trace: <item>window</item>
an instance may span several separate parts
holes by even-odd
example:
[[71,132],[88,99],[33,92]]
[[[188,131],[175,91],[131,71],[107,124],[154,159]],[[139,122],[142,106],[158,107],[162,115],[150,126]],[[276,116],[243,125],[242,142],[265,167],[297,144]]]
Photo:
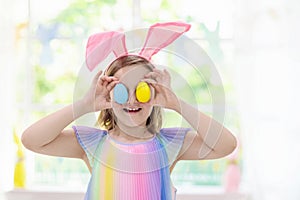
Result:
[[[96,32],[107,30],[127,30],[139,26],[146,26],[158,21],[182,20],[192,23],[192,29],[187,35],[195,41],[205,50],[215,63],[215,65],[220,72],[226,93],[226,117],[224,123],[234,132],[238,132],[239,122],[234,100],[234,90],[232,80],[230,76],[233,64],[234,48],[232,39],[233,31],[233,22],[232,17],[233,1],[222,2],[222,6],[216,6],[216,1],[200,1],[201,7],[193,7],[193,1],[179,0],[174,1],[168,0],[154,1],[136,0],[74,1],[60,1],[56,0],[49,2],[34,0],[29,0],[19,7],[29,15],[21,16],[16,26],[19,69],[18,77],[22,86],[26,85],[26,91],[21,87],[17,90],[19,116],[18,121],[24,121],[23,127],[67,104],[72,103],[74,90],[77,74],[84,62],[84,55],[86,40],[89,35]],[[85,188],[89,178],[89,173],[84,163],[78,160],[48,157],[27,152],[27,163],[29,186],[33,187],[42,186],[62,186],[69,188]],[[226,167],[227,159],[212,161],[183,161],[177,164],[172,175],[174,183],[178,187],[187,185],[198,186],[208,185],[213,186],[220,186],[222,182],[222,176]],[[198,91],[204,95],[194,103],[200,103],[203,109],[207,114],[211,114],[209,104],[211,103],[204,83],[195,81],[195,84],[203,84],[203,89]],[[181,118],[171,111],[164,114],[171,120],[165,122],[165,126],[181,123]],[[180,73],[181,67],[174,67],[174,71]]]

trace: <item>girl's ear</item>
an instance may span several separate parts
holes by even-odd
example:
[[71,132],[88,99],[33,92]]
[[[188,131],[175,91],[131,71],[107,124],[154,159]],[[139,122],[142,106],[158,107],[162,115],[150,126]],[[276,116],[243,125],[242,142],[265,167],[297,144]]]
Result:
[[151,57],[162,49],[170,44],[185,32],[186,32],[190,29],[191,25],[181,22],[168,22],[164,23],[157,23],[151,26],[149,30],[143,47],[139,54],[140,55],[145,58],[149,60],[151,59]]

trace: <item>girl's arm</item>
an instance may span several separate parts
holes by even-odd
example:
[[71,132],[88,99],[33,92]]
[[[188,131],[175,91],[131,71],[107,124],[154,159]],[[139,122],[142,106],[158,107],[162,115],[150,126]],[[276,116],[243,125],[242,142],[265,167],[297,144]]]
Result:
[[190,131],[186,134],[183,145],[180,151],[178,159],[185,160],[213,159],[223,157],[229,154],[236,148],[237,144],[236,138],[232,134],[232,133],[221,124],[216,121],[210,117],[204,114],[192,106],[185,102],[179,99],[176,95],[172,90],[170,85],[170,81],[171,77],[167,70],[162,70],[155,69],[145,76],[147,82],[152,85],[155,89],[156,94],[153,101],[153,105],[161,106],[166,108],[174,110],[183,116],[188,123],[193,127],[194,131]]
[[204,114],[197,109],[182,100],[178,100],[176,106],[171,108],[183,116],[186,121],[192,126],[195,131],[189,131],[186,136],[183,145],[179,154],[179,160],[187,160],[210,159],[214,159],[223,157],[231,153],[236,148],[237,144],[237,140],[230,131],[221,124],[215,120],[208,116]]
[[[117,82],[115,77],[100,76],[103,71],[99,71],[95,77],[89,90],[83,98],[71,105],[65,107],[41,119],[26,129],[23,133],[22,138],[22,142],[26,148],[38,153],[49,155],[66,157],[79,158],[86,160],[86,156],[84,151],[79,144],[76,137],[73,129],[66,129],[66,127],[76,119],[87,113],[99,111],[108,108],[112,104],[107,100],[107,96]],[[76,112],[74,112],[74,108],[76,108]]]
[[24,131],[22,135],[22,142],[25,147],[35,152],[48,155],[67,157],[78,158],[84,158],[84,152],[77,141],[75,134],[73,129],[64,129],[77,118],[86,113],[87,112],[83,110],[76,116],[73,115],[73,106],[84,107],[83,102],[79,101],[73,105],[69,105],[45,117],[33,124]]

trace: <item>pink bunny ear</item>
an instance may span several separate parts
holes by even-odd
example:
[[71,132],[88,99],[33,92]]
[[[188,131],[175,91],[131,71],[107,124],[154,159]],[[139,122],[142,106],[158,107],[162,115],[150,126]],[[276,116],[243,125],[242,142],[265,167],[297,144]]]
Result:
[[163,48],[167,46],[175,40],[185,32],[186,32],[190,29],[191,25],[189,24],[184,23],[180,22],[169,22],[165,23],[158,23],[151,26],[148,32],[146,40],[144,45],[139,55],[149,60],[151,59],[151,57]]
[[89,70],[91,71],[112,52],[113,52],[116,57],[118,57],[122,55],[127,54],[127,51],[125,43],[125,37],[124,33],[114,32],[116,31],[112,31],[110,32],[105,32],[96,34],[89,37],[88,42],[86,48],[86,63]]

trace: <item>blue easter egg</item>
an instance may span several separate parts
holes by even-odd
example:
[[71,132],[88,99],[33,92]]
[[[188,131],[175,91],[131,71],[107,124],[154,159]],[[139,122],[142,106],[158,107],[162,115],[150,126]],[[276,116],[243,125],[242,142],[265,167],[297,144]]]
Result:
[[128,100],[128,93],[127,89],[124,84],[120,83],[118,83],[114,88],[113,92],[114,96],[114,101],[119,104],[125,104]]

